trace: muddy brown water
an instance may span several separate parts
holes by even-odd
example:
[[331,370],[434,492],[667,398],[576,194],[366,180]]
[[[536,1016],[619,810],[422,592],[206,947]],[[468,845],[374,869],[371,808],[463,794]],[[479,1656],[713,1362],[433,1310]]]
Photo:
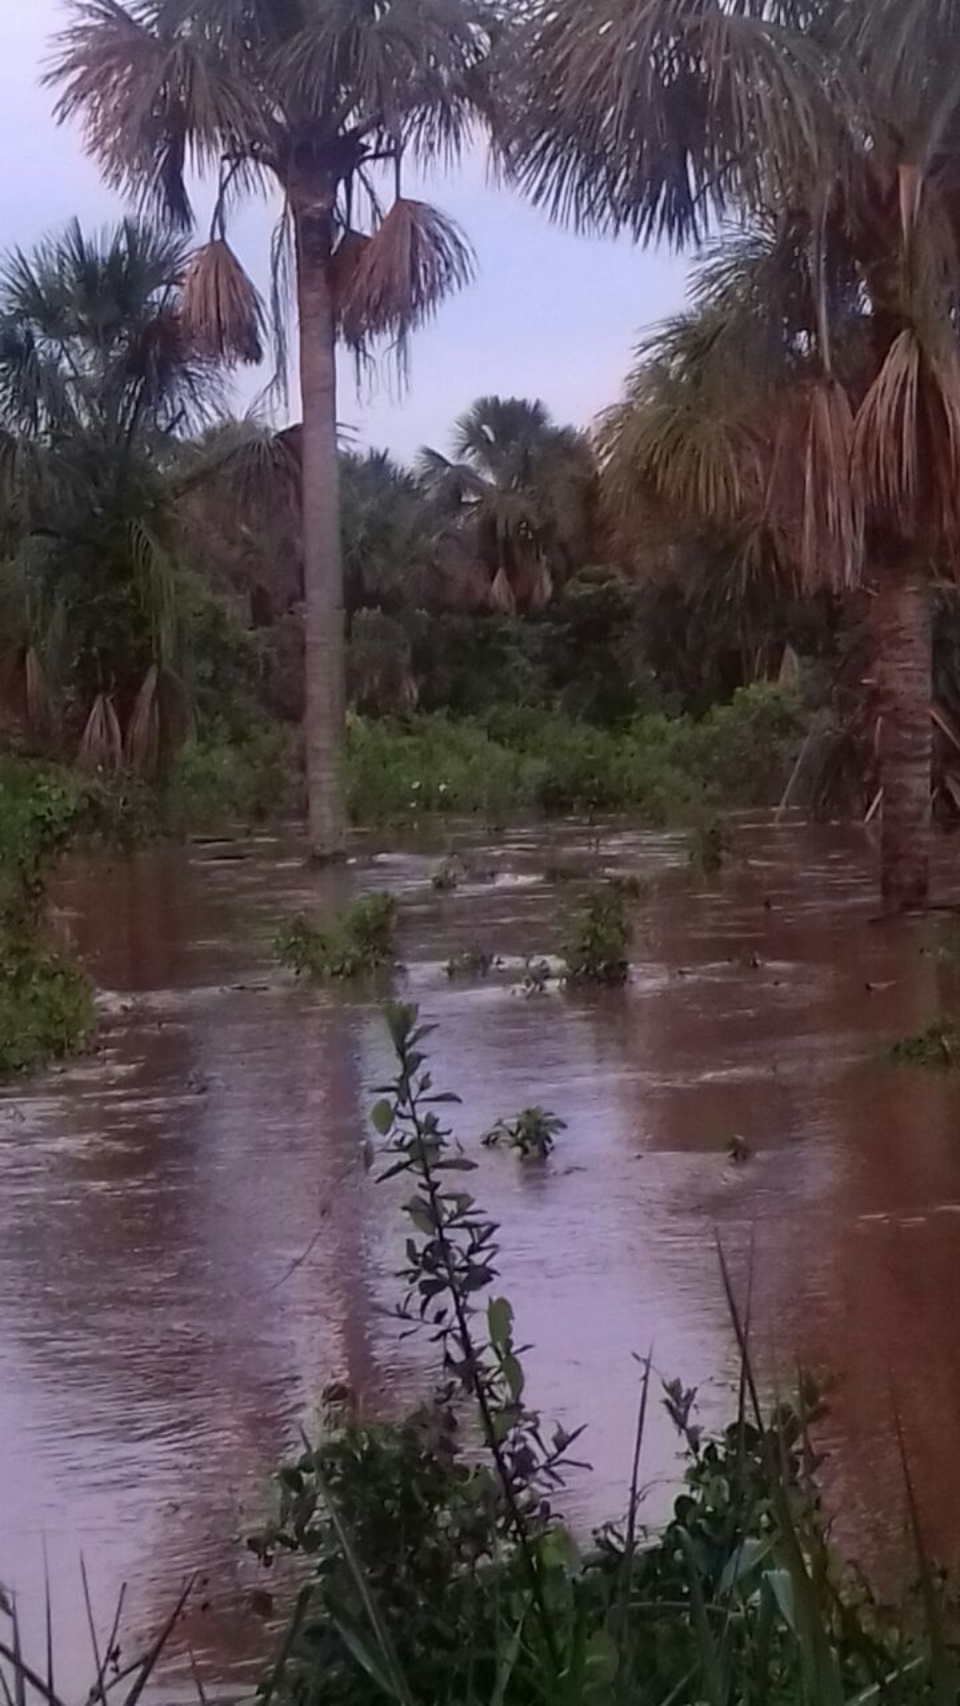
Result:
[[[583,1450],[594,1470],[572,1478],[566,1505],[580,1529],[623,1509],[636,1407],[638,1353],[700,1390],[703,1419],[718,1423],[730,1413],[737,1352],[718,1270],[718,1237],[741,1288],[752,1268],[757,1353],[770,1389],[802,1363],[836,1382],[823,1439],[842,1541],[882,1573],[904,1556],[904,1503],[892,1415],[899,1406],[930,1542],[946,1559],[960,1558],[960,1074],[890,1067],[882,1050],[957,997],[960,925],[937,919],[879,927],[873,922],[872,853],[859,831],[742,822],[731,868],[712,881],[688,872],[682,839],[608,827],[455,836],[495,865],[498,879],[439,896],[429,884],[444,843],[359,844],[347,871],[308,875],[296,842],[270,838],[81,860],[64,875],[60,912],[105,996],[99,1053],[0,1103],[0,1580],[15,1587],[34,1632],[49,1568],[62,1666],[79,1676],[89,1652],[78,1574],[83,1554],[101,1619],[127,1581],[129,1627],[142,1631],[166,1612],[186,1572],[202,1572],[187,1633],[205,1677],[238,1684],[254,1674],[265,1643],[248,1598],[263,1582],[241,1539],[266,1510],[271,1470],[316,1418],[327,1380],[343,1377],[372,1405],[396,1408],[424,1388],[424,1355],[385,1316],[399,1241],[394,1199],[358,1163],[372,1085],[390,1071],[377,987],[311,992],[294,987],[270,962],[277,916],[377,886],[400,896],[402,972],[392,984],[440,1024],[433,1042],[435,1078],[464,1097],[457,1129],[481,1162],[475,1190],[503,1224],[502,1279],[531,1350],[530,1387],[546,1415],[587,1427]],[[559,856],[586,857],[651,878],[627,991],[520,997],[514,973],[450,983],[443,962],[467,941],[516,958],[553,949],[567,893],[542,875]],[[479,1134],[497,1117],[538,1102],[569,1122],[546,1169],[478,1148]],[[674,1439],[657,1406],[643,1448],[651,1518],[667,1509],[678,1468]],[[727,1156],[734,1134],[753,1150],[740,1165]]]

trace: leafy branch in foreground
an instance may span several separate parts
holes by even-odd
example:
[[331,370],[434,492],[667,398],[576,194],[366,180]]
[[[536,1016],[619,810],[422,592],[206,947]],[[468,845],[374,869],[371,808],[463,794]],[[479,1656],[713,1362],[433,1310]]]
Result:
[[925,1555],[909,1474],[905,1479],[921,1585],[904,1610],[893,1612],[835,1554],[814,1478],[818,1464],[810,1429],[823,1412],[817,1392],[802,1381],[797,1399],[762,1415],[744,1324],[722,1256],[721,1270],[741,1359],[740,1396],[734,1422],[714,1436],[696,1422],[696,1392],[675,1381],[664,1385],[665,1408],[683,1443],[688,1466],[671,1517],[659,1532],[642,1526],[640,1467],[652,1373],[650,1356],[641,1365],[640,1400],[626,1516],[599,1529],[591,1547],[579,1547],[551,1509],[573,1441],[560,1431],[547,1443],[528,1401],[511,1306],[500,1296],[481,1302],[496,1279],[499,1229],[455,1178],[472,1170],[444,1122],[457,1097],[434,1090],[423,1049],[430,1030],[412,1006],[394,1006],[387,1013],[399,1071],[372,1112],[389,1160],[383,1179],[412,1183],[399,1318],[409,1328],[423,1327],[440,1354],[443,1380],[433,1402],[398,1424],[363,1420],[345,1388],[335,1391],[326,1436],[280,1473],[279,1516],[252,1544],[268,1564],[281,1552],[301,1553],[310,1565],[276,1663],[260,1691],[261,1706],[311,1706],[322,1699],[355,1706],[394,1700],[406,1706],[828,1706],[945,1706],[956,1699],[957,1603]]

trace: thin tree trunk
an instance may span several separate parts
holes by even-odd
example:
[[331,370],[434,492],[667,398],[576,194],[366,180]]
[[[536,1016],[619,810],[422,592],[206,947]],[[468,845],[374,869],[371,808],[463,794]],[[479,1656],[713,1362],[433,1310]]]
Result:
[[930,711],[932,680],[931,627],[929,578],[924,566],[904,561],[885,567],[878,578],[873,606],[873,623],[880,692],[880,780],[882,791],[881,864],[881,898],[884,912],[893,914],[924,903],[929,891],[932,736]]
[[310,858],[323,862],[345,856],[345,817],[342,774],[345,714],[345,633],[337,430],[336,327],[329,283],[332,223],[324,210],[309,210],[296,215],[302,423],[302,517],[305,602],[305,746]]

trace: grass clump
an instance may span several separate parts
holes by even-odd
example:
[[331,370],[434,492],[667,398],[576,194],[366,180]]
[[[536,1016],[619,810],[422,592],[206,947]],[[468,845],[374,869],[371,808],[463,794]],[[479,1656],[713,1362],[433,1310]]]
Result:
[[552,1152],[557,1136],[566,1129],[566,1121],[538,1105],[521,1111],[513,1120],[501,1119],[487,1132],[482,1141],[485,1147],[506,1147],[511,1149],[522,1159],[546,1160]]
[[301,977],[316,981],[348,978],[393,964],[395,957],[394,934],[397,908],[395,898],[387,893],[375,892],[363,896],[348,906],[326,926],[319,926],[302,917],[292,918],[281,927],[275,939],[275,951],[280,963]]
[[895,1063],[954,1069],[960,1064],[960,1031],[952,1018],[946,1015],[940,1015],[921,1032],[901,1039],[890,1048],[889,1057]]
[[633,931],[629,915],[627,896],[618,884],[610,883],[593,887],[570,913],[562,949],[567,983],[619,986],[626,982],[629,974],[629,954]]

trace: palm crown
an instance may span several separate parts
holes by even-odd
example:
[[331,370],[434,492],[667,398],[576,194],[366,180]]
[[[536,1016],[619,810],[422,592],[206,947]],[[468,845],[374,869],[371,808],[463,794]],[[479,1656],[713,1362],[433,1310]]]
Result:
[[538,608],[549,598],[554,577],[584,562],[590,535],[595,474],[590,448],[581,433],[554,425],[542,401],[491,396],[478,399],[455,425],[452,459],[430,448],[420,452],[420,476],[444,515],[473,531],[481,560],[491,577],[491,600],[497,609]]
[[306,664],[305,740],[311,848],[316,857],[340,856],[345,834],[341,771],[344,712],[344,619],[334,350],[339,337],[363,360],[373,339],[386,340],[404,370],[408,338],[471,273],[471,252],[455,226],[434,209],[403,195],[404,162],[454,155],[488,104],[487,66],[499,19],[490,0],[71,0],[72,22],[62,34],[48,78],[60,91],[58,114],[82,121],[88,149],[118,189],[137,194],[182,228],[192,221],[190,170],[216,174],[217,190],[209,243],[190,261],[186,309],[202,347],[255,360],[264,318],[263,306],[227,242],[227,218],[237,197],[278,188],[283,204],[273,243],[273,315],[280,375],[286,372],[285,308],[295,288],[299,324]]

